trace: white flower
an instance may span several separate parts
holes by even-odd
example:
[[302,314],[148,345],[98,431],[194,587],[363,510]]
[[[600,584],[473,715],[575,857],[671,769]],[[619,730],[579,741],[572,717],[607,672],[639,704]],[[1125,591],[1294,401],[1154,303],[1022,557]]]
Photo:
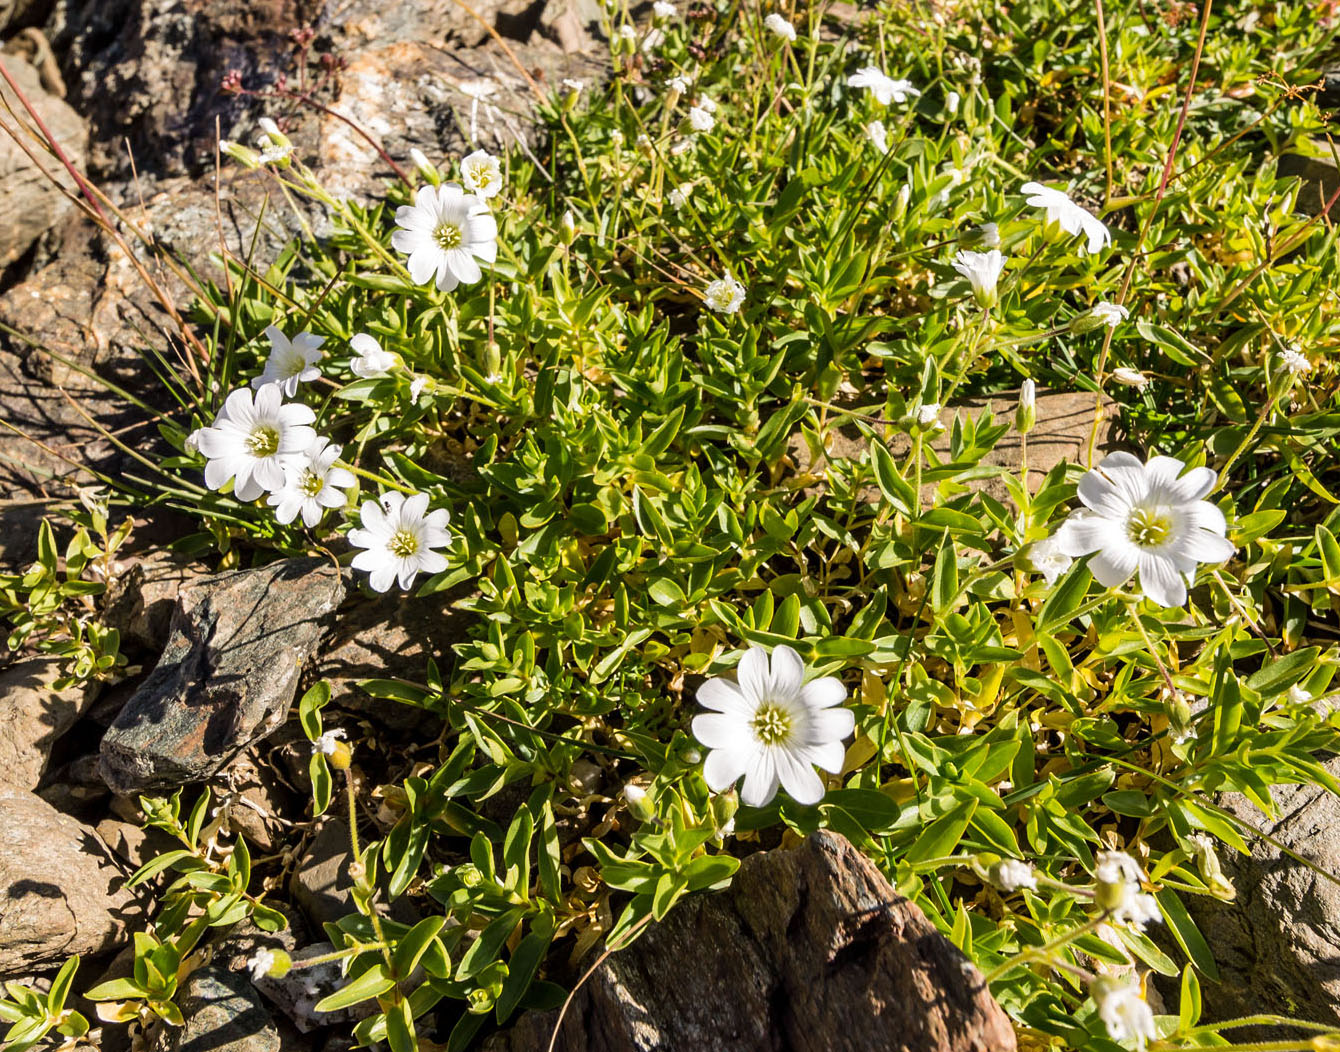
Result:
[[428,512],[429,495],[415,494],[407,498],[398,491],[382,495],[379,501],[366,501],[361,508],[361,527],[350,531],[348,537],[351,544],[364,550],[354,557],[352,567],[370,572],[369,583],[375,591],[386,592],[396,580],[401,589],[408,589],[419,572],[438,573],[448,565],[445,556],[432,549],[446,545],[450,537],[447,531],[448,513],[445,508]]
[[374,379],[383,377],[402,364],[400,356],[393,352],[383,350],[378,341],[367,333],[357,333],[350,340],[350,347],[359,354],[350,362],[350,369],[357,376],[364,379]]
[[200,429],[197,436],[198,448],[209,459],[205,469],[205,482],[211,489],[220,490],[230,479],[234,479],[234,495],[241,501],[252,501],[264,492],[277,490],[284,485],[284,459],[308,448],[317,437],[312,425],[316,416],[311,408],[300,403],[283,404],[283,393],[278,384],[267,384],[254,394],[245,388],[232,391],[212,426]]
[[434,383],[430,377],[423,375],[418,375],[411,381],[410,390],[411,402],[417,402],[425,389],[433,389]]
[[1048,585],[1053,585],[1072,565],[1074,559],[1063,551],[1057,533],[1031,545],[1027,550],[1027,559],[1034,570],[1042,575]]
[[924,428],[942,429],[943,425],[939,422],[939,417],[942,407],[939,403],[931,402],[920,405],[915,414],[915,420],[918,425]]
[[998,301],[997,283],[1006,261],[1000,250],[992,249],[987,252],[979,252],[964,250],[958,252],[953,263],[953,268],[969,281],[978,304],[985,308],[994,307]]
[[1085,507],[1072,512],[1058,534],[1063,552],[1073,557],[1094,553],[1089,565],[1094,577],[1106,587],[1120,586],[1138,570],[1143,593],[1162,607],[1182,606],[1198,562],[1217,563],[1227,560],[1236,549],[1226,538],[1226,519],[1217,506],[1203,499],[1212,490],[1217,478],[1216,472],[1201,466],[1184,473],[1183,461],[1158,455],[1144,464],[1127,452],[1111,453],[1079,481],[1078,495]]
[[473,284],[483,276],[476,259],[491,263],[496,259],[497,225],[485,202],[450,182],[438,187],[424,186],[415,193],[415,204],[397,208],[396,221],[400,228],[392,235],[392,244],[399,251],[408,254],[408,268],[415,284],[426,284],[435,277],[437,289],[452,292],[460,283]]
[[1096,253],[1111,242],[1109,229],[1087,210],[1074,203],[1064,192],[1046,187],[1036,182],[1027,182],[1021,189],[1029,205],[1045,210],[1047,224],[1056,226],[1071,236],[1085,234],[1087,253]]
[[1006,858],[996,863],[989,872],[990,880],[1003,891],[1010,892],[1022,889],[1037,890],[1037,882],[1032,865],[1024,861]]
[[691,81],[681,74],[668,79],[666,86],[669,91],[682,96],[688,93]]
[[765,27],[774,34],[790,42],[795,42],[797,35],[794,26],[779,14],[774,12],[768,15],[764,20]]
[[488,199],[497,195],[502,187],[502,174],[499,160],[483,150],[477,150],[461,160],[461,178],[465,189],[482,199]]
[[1021,384],[1019,398],[1019,408],[1025,411],[1034,410],[1036,402],[1036,384],[1034,380],[1030,378],[1026,378]]
[[261,164],[273,164],[285,167],[295,149],[292,143],[278,144],[266,141],[258,141],[259,152],[258,159]]
[[716,114],[718,107],[717,103],[709,96],[700,95],[696,102],[697,106],[709,113]]
[[692,187],[689,183],[672,189],[667,196],[667,201],[673,208],[677,209],[681,208],[687,203]]
[[866,66],[849,76],[847,82],[851,88],[868,88],[879,103],[886,106],[893,102],[901,104],[909,97],[919,96],[920,92],[906,80],[893,80],[875,66]]
[[253,981],[260,981],[268,976],[275,963],[275,955],[271,950],[260,948],[245,962]]
[[745,286],[729,276],[725,276],[709,283],[704,292],[704,302],[711,310],[725,314],[737,312],[744,301],[746,291]]
[[675,17],[677,11],[675,5],[667,0],[657,0],[652,6],[653,16],[657,19],[665,20]]
[[648,31],[641,45],[641,50],[645,53],[651,53],[665,41],[666,37],[665,31],[659,27],[653,26]]
[[636,37],[636,31],[632,25],[626,23],[621,25],[618,32],[621,39],[625,41],[633,41]]
[[260,376],[253,378],[250,385],[256,390],[270,383],[279,384],[285,396],[292,398],[296,395],[300,383],[318,379],[321,375],[320,370],[314,366],[322,357],[321,346],[325,338],[305,331],[297,334],[290,340],[275,326],[271,325],[264,330],[271,343],[271,352]]
[[187,451],[196,454],[200,454],[200,448],[199,441],[203,428],[197,428],[190,432],[184,441],[184,446]]
[[311,747],[312,753],[330,756],[334,754],[337,748],[337,740],[347,739],[347,732],[341,728],[336,728],[325,732],[312,742]]
[[1095,1002],[1098,1015],[1112,1040],[1122,1044],[1133,1043],[1140,1052],[1144,1052],[1148,1041],[1158,1037],[1152,1010],[1142,996],[1139,986],[1114,977],[1099,975],[1090,982],[1089,991]]
[[715,125],[716,120],[712,113],[698,105],[688,109],[688,120],[691,127],[694,131],[703,133],[712,131]]
[[737,684],[721,678],[708,680],[697,691],[698,704],[715,711],[693,718],[693,735],[710,750],[702,774],[712,791],[722,792],[744,776],[741,800],[750,806],[761,807],[773,800],[780,784],[798,804],[816,804],[826,790],[813,765],[837,774],[842,768],[845,752],[841,741],[855,731],[853,712],[841,706],[848,693],[839,679],[827,676],[804,684],[805,667],[794,649],[781,644],[772,651],[771,662],[765,649],[752,646],[743,656],[737,668]]
[[998,224],[994,222],[988,222],[977,228],[977,242],[988,249],[999,248],[1000,242]]
[[1110,375],[1112,379],[1126,386],[1132,386],[1142,390],[1149,382],[1149,378],[1137,370],[1127,367],[1117,367]]
[[318,437],[306,450],[286,460],[284,464],[284,486],[268,496],[268,504],[276,508],[276,520],[285,524],[292,522],[300,513],[307,528],[313,528],[321,521],[326,509],[342,507],[345,503],[345,490],[355,484],[355,477],[347,469],[334,466],[342,450],[342,446],[329,444],[328,438]]
[[1078,334],[1089,332],[1104,327],[1114,329],[1130,315],[1127,307],[1107,301],[1101,301],[1088,311],[1073,318],[1069,324],[1070,330]]
[[952,90],[946,94],[945,102],[945,106],[948,113],[952,115],[956,113],[961,102],[961,97],[959,93]]
[[1151,895],[1141,891],[1142,874],[1138,863],[1127,852],[1107,851],[1096,855],[1095,878],[1095,899],[1100,908],[1110,913],[1114,921],[1130,923],[1142,931],[1147,923],[1162,921],[1162,915],[1156,899]]
[[696,137],[692,136],[688,136],[673,143],[669,149],[670,156],[680,156],[692,150],[696,144]]
[[871,142],[880,153],[887,153],[889,148],[886,127],[881,120],[876,119],[865,125],[864,129]]
[[1296,705],[1306,705],[1312,702],[1313,698],[1313,694],[1296,683],[1290,687],[1287,694],[1287,698],[1290,703]]
[[571,78],[566,78],[562,80],[562,86],[572,93],[578,95],[585,89],[585,84],[582,80]]
[[1297,345],[1291,345],[1279,353],[1279,361],[1289,373],[1296,376],[1311,372],[1312,364]]

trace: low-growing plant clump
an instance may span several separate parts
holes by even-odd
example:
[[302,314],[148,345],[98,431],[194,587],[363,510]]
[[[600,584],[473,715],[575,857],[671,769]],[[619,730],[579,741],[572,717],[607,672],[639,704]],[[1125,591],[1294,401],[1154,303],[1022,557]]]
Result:
[[[204,355],[156,362],[174,406],[156,416],[165,444],[112,484],[112,503],[169,505],[199,524],[178,546],[224,568],[310,553],[339,560],[369,592],[448,592],[472,619],[468,638],[411,680],[369,679],[367,694],[424,709],[441,722],[432,762],[397,763],[330,718],[328,685],[312,683],[297,713],[311,744],[312,809],[351,808],[356,912],[329,929],[346,983],[317,1008],[373,1007],[352,1029],[361,1046],[464,1049],[522,1008],[559,1006],[596,946],[618,952],[687,895],[725,887],[745,856],[827,828],[845,835],[979,967],[1028,1048],[1248,1048],[1237,1021],[1200,1021],[1200,985],[1217,977],[1215,955],[1185,903],[1236,895],[1219,859],[1247,849],[1251,834],[1215,797],[1238,791],[1269,813],[1275,783],[1340,787],[1322,762],[1335,747],[1340,528],[1334,231],[1326,202],[1275,171],[1283,149],[1314,149],[1326,130],[1313,93],[1334,30],[1306,6],[1275,3],[1072,5],[1026,0],[1016,4],[890,5],[854,21],[817,7],[657,3],[645,20],[609,7],[609,83],[564,83],[545,106],[549,139],[537,153],[413,159],[382,200],[362,204],[327,193],[279,123],[266,123],[258,145],[223,143],[227,164],[325,208],[332,229],[301,241],[264,273],[239,264],[193,306]],[[135,975],[89,991],[105,1021],[180,1024],[175,988],[201,939],[245,920],[278,930],[242,838],[216,839],[206,791],[144,801],[150,822],[182,843],[133,878],[158,885],[152,931],[137,935]],[[99,508],[100,547],[84,531],[63,573],[48,534],[40,567],[0,590],[17,646],[39,637],[76,660],[74,675],[116,675],[116,642],[55,612],[88,601],[88,571],[119,544]],[[10,991],[11,1049],[87,1025],[63,1010],[72,968],[45,994]],[[1082,397],[1078,458],[1033,470],[1059,393]],[[1331,1048],[1340,1030],[1300,1019],[1279,1049]],[[356,799],[374,790],[389,831],[359,843]],[[1180,983],[1180,999],[1158,1015],[1147,997],[1154,973]],[[258,977],[304,966],[268,949],[252,959]],[[425,915],[410,928],[380,907],[408,895]],[[504,821],[488,803],[504,792],[517,802]]]

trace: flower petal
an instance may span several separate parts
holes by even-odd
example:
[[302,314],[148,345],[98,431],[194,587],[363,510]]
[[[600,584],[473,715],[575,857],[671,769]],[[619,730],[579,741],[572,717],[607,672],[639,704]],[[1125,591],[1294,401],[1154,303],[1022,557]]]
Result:
[[788,749],[777,749],[773,754],[780,782],[790,796],[798,803],[804,805],[815,805],[824,797],[825,786],[823,781],[810,764],[797,757]]
[[777,767],[773,758],[773,750],[758,749],[749,756],[745,772],[745,779],[741,792],[741,801],[749,806],[758,807],[765,806],[775,797],[779,783]]
[[770,680],[768,652],[760,646],[752,646],[742,657],[737,668],[737,677],[740,689],[745,699],[751,704],[751,708],[769,696]]
[[839,742],[855,733],[855,714],[848,708],[832,708],[817,711],[812,713],[808,724],[805,745],[818,746],[833,742]]
[[821,677],[803,685],[800,692],[800,699],[809,709],[824,709],[841,704],[846,700],[847,691],[842,681],[834,677]]
[[773,697],[794,698],[800,696],[804,675],[804,664],[795,650],[786,645],[778,645],[773,650],[771,657],[770,683]]
[[1187,594],[1185,581],[1171,560],[1163,556],[1144,552],[1139,559],[1139,576],[1141,588],[1145,595],[1158,604],[1165,607],[1178,607],[1185,603]]
[[703,745],[711,749],[725,749],[741,747],[750,742],[752,737],[744,720],[733,714],[715,712],[697,715],[692,722],[692,731],[695,738]]
[[710,789],[716,792],[721,792],[731,787],[745,772],[753,758],[753,751],[745,748],[724,748],[710,751],[703,767],[703,777]]
[[1140,549],[1122,537],[1120,542],[1108,544],[1092,556],[1088,565],[1095,579],[1106,587],[1116,587],[1126,582],[1138,567],[1141,556]]
[[696,699],[703,707],[720,712],[733,714],[747,720],[753,715],[753,707],[736,684],[720,678],[706,680],[696,691]]

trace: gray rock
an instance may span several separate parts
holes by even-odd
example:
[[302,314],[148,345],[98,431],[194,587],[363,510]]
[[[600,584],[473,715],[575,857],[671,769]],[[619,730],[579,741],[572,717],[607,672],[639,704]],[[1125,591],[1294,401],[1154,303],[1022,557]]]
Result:
[[26,570],[37,557],[38,530],[43,519],[50,510],[50,502],[34,500],[19,499],[15,500],[0,500],[0,573],[20,573]]
[[169,551],[156,550],[139,557],[117,576],[109,588],[104,608],[103,623],[118,630],[121,636],[122,647],[131,646],[157,651],[162,649],[167,639],[179,589],[185,583],[201,576],[201,570],[190,560]]
[[[18,260],[39,237],[56,225],[72,206],[60,189],[74,184],[60,163],[45,153],[38,140],[24,135],[22,145],[5,132],[0,132],[0,269]],[[4,54],[0,60],[55,139],[77,167],[83,164],[88,135],[81,117],[61,99],[46,92],[37,70],[19,57]],[[0,79],[0,110],[7,126],[14,127],[11,113],[22,115],[29,124],[27,113],[7,83]]]
[[[1321,156],[1296,154],[1284,154],[1277,161],[1277,175],[1281,178],[1298,177],[1302,183],[1296,202],[1296,211],[1313,217],[1324,210],[1326,202],[1340,187],[1340,171],[1327,152]],[[1316,144],[1321,151],[1327,151],[1326,144],[1322,142]],[[1333,216],[1340,208],[1338,204],[1332,210]]]
[[[1223,871],[1238,893],[1230,903],[1203,896],[1183,896],[1183,900],[1212,949],[1221,975],[1218,982],[1201,977],[1206,1019],[1217,1020],[1269,1012],[1340,1026],[1340,885],[1323,874],[1340,874],[1340,799],[1322,787],[1287,785],[1272,788],[1275,817],[1267,816],[1240,794],[1227,794],[1218,801],[1249,826],[1271,836],[1323,872],[1292,859],[1264,839],[1247,836],[1252,853],[1244,857],[1225,849],[1219,851]],[[1332,775],[1340,776],[1340,758],[1325,764]]]
[[185,1020],[183,1028],[170,1030],[169,1052],[279,1052],[282,1037],[246,972],[232,969],[221,954],[210,963],[190,973],[181,988],[178,1003]]
[[71,728],[96,696],[97,682],[68,686],[62,690],[56,690],[53,683],[63,675],[62,662],[54,657],[30,657],[0,671],[0,781],[24,789],[36,789],[46,770],[54,743]]
[[123,886],[125,879],[97,834],[32,794],[17,788],[0,785],[0,901],[0,976],[13,975],[30,968],[58,965],[70,954],[99,954],[126,937],[127,927],[143,922],[136,902]]
[[320,931],[324,923],[334,923],[353,911],[350,893],[353,884],[348,872],[351,846],[348,824],[339,818],[329,818],[324,823],[293,871],[290,883],[290,893],[294,902],[302,911],[315,931]]
[[201,578],[180,589],[169,638],[161,659],[105,735],[101,748],[101,771],[109,786],[121,794],[202,781],[218,773],[244,748],[266,736],[287,717],[305,664],[314,652],[330,616],[344,595],[339,570],[323,559],[289,559],[260,568]]
[[[689,898],[627,949],[611,956],[579,990],[557,1039],[557,1052],[772,1052],[777,1049],[814,1052],[1010,1052],[1017,1046],[1010,1020],[988,992],[982,976],[912,903],[898,895],[869,860],[838,835],[821,831],[797,849],[768,851],[746,859],[728,892]],[[490,1052],[529,1052],[547,1047],[557,1013],[531,1014],[484,1046]]]

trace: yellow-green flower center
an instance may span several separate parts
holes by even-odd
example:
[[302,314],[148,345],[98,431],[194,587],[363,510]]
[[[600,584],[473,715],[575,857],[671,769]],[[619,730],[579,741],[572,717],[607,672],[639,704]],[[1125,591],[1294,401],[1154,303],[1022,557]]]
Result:
[[309,470],[304,470],[303,476],[297,488],[306,496],[314,498],[320,494],[324,487],[324,479]]
[[280,435],[277,429],[266,425],[262,425],[253,429],[246,439],[245,446],[248,453],[253,457],[262,458],[274,455],[278,450],[280,439]]
[[1157,547],[1163,544],[1172,532],[1172,517],[1163,509],[1135,508],[1127,521],[1127,536],[1136,545],[1147,548]]
[[419,548],[419,538],[412,532],[405,529],[400,529],[393,535],[388,543],[388,549],[396,558],[407,558],[415,554]]
[[441,249],[448,250],[460,247],[463,242],[463,234],[461,228],[457,225],[443,220],[435,229],[433,233],[434,240]]
[[793,721],[791,713],[783,707],[771,702],[766,702],[756,710],[752,722],[754,733],[759,741],[767,745],[776,745],[786,740],[792,735]]

